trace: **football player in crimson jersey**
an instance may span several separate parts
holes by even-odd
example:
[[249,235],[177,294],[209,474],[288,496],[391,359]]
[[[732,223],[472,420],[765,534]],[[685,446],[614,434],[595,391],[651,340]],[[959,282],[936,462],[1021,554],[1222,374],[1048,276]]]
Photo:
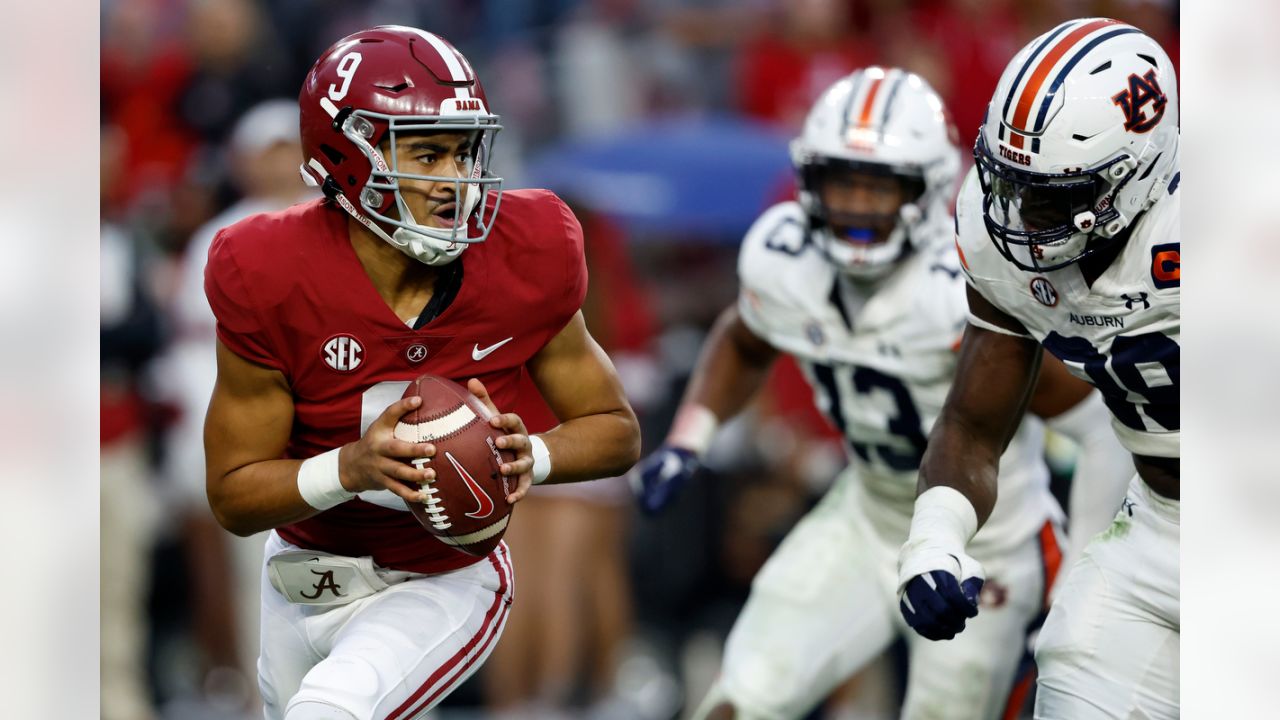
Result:
[[[812,387],[816,403],[845,437],[850,461],[821,502],[799,522],[753,580],[751,593],[726,642],[721,675],[693,717],[774,720],[801,717],[905,633],[911,662],[902,717],[992,720],[1024,696],[1011,692],[1027,654],[1027,635],[1044,613],[1061,557],[1056,528],[1062,513],[1049,492],[1041,423],[1033,417],[1011,429],[1010,445],[1001,458],[1001,502],[975,545],[987,568],[986,579],[964,586],[971,618],[980,602],[985,612],[955,643],[931,643],[910,633],[897,612],[897,555],[908,534],[924,440],[952,384],[958,342],[965,326],[964,282],[953,241],[949,207],[961,156],[940,99],[922,78],[899,69],[871,67],[836,82],[815,104],[791,154],[800,179],[800,201],[772,206],[748,231],[739,255],[740,301],[724,311],[707,341],[666,444],[637,467],[634,480],[644,510],[658,511],[692,476],[718,424],[742,411],[780,351],[794,356]],[[1085,445],[1073,495],[1086,490],[1112,495],[1114,509],[1128,474],[1127,457],[1113,437],[1088,430],[1106,422],[1101,397],[1054,361],[1047,363],[1031,405],[1035,413]]]
[[426,371],[461,381],[496,414],[491,424],[509,433],[497,442],[517,456],[500,470],[515,482],[505,502],[518,502],[534,482],[570,482],[621,474],[638,458],[639,429],[611,363],[586,331],[579,308],[587,285],[580,226],[568,208],[549,191],[503,191],[488,167],[497,120],[468,61],[437,35],[407,27],[381,26],[350,35],[327,50],[309,71],[299,96],[305,179],[323,188],[325,199],[251,217],[219,232],[210,249],[205,288],[218,322],[217,380],[206,421],[207,489],[213,512],[224,527],[242,536],[269,529],[262,587],[262,636],[259,679],[268,718],[294,720],[419,718],[471,674],[487,658],[504,626],[515,580],[504,544],[482,559],[464,554],[427,534],[405,507],[421,500],[435,473],[407,461],[434,455],[434,446],[394,440],[395,422],[420,401],[399,399],[410,380]]
[[902,611],[923,634],[962,631],[968,607],[959,588],[981,567],[967,554],[966,544],[997,507],[997,460],[1032,384],[1043,347],[1104,394],[1113,429],[1137,470],[1111,527],[1094,538],[1065,578],[1035,648],[1039,674],[1035,718],[1175,718],[1179,717],[1180,374],[1180,193],[1177,79],[1170,60],[1159,44],[1135,27],[1102,17],[1065,22],[1026,45],[1003,71],[973,151],[976,163],[957,200],[957,243],[965,269],[970,318],[952,391],[928,441],[910,539],[902,549],[899,579],[906,599]]

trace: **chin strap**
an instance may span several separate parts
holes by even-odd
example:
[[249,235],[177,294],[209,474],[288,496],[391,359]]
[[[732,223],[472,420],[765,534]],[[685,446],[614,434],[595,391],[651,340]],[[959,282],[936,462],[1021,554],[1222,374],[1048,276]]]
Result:
[[[390,234],[358,208],[346,197],[337,183],[317,160],[312,159],[299,167],[299,171],[307,185],[321,188],[327,198],[336,202],[351,216],[380,238],[413,259],[431,266],[445,265],[456,259],[466,247],[467,243],[443,240],[411,228],[400,227],[394,233]],[[463,223],[455,225],[454,231],[463,226],[478,202],[480,193],[469,183],[465,190]],[[397,191],[396,202],[402,214],[414,228],[426,228],[418,224]],[[365,191],[381,197],[378,192],[365,187]]]

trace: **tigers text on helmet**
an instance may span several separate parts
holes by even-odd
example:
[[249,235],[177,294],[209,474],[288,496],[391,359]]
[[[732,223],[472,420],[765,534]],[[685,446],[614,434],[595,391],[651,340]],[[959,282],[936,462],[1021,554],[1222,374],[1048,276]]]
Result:
[[[501,128],[496,115],[490,114],[482,87],[468,60],[442,37],[414,28],[386,25],[357,32],[335,43],[316,62],[306,76],[299,97],[304,162],[301,168],[304,180],[321,187],[329,197],[370,230],[411,257],[430,265],[443,265],[455,259],[469,243],[484,241],[491,231],[500,205],[502,180],[487,171],[495,133]],[[445,132],[466,134],[472,139],[465,171],[454,176],[410,174],[397,169],[397,140],[403,136]],[[401,180],[421,180],[452,185],[456,202],[451,227],[434,227],[417,222],[401,194]],[[388,161],[379,146],[388,140]],[[382,225],[394,227],[390,235]]]
[[[801,135],[791,143],[791,158],[798,176],[800,202],[809,217],[814,239],[830,261],[851,276],[870,280],[884,275],[921,240],[917,236],[926,221],[946,218],[960,164],[954,128],[937,93],[919,76],[894,68],[869,67],[852,73],[828,88],[811,109]],[[832,206],[823,189],[831,183],[862,184],[869,188],[885,187],[898,190],[893,207],[883,212],[847,211]]]
[[1067,266],[1105,247],[1163,194],[1178,169],[1179,130],[1176,75],[1168,56],[1153,39],[1131,26],[1104,17],[1069,20],[1032,41],[1013,58],[999,81],[973,151],[983,194],[984,220],[994,243],[1004,257],[1026,271],[1047,271]]

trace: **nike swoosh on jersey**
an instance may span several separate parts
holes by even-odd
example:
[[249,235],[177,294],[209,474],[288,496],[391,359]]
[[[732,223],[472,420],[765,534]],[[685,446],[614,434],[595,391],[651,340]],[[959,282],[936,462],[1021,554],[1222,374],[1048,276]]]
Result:
[[479,348],[478,343],[473,346],[472,357],[474,361],[479,361],[486,357],[493,352],[512,340],[513,336],[483,349]]

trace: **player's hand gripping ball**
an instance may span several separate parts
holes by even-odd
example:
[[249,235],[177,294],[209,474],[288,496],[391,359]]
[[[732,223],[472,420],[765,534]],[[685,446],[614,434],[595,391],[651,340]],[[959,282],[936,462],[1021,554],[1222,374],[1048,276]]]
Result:
[[490,426],[491,412],[464,387],[448,379],[427,374],[412,381],[402,397],[420,396],[423,403],[400,419],[395,428],[395,437],[414,443],[430,442],[436,447],[434,457],[411,460],[415,467],[435,469],[435,478],[421,487],[427,498],[425,502],[406,502],[411,512],[428,531],[442,541],[472,555],[483,557],[493,550],[501,540],[509,522],[512,506],[507,500],[513,480],[500,474],[500,465],[515,461],[515,453],[497,448],[496,440],[505,433]]

